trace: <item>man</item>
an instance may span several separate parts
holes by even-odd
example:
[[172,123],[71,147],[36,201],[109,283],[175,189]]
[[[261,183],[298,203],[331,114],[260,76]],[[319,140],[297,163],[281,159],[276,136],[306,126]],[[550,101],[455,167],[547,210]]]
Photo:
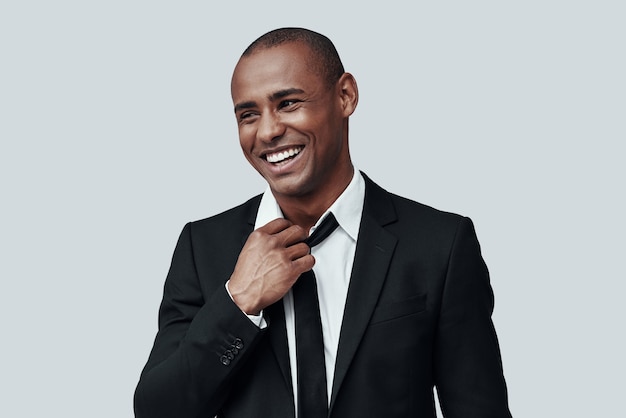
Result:
[[[225,213],[186,225],[179,240],[165,286],[156,341],[135,393],[136,417],[313,417],[435,417],[433,386],[437,387],[445,417],[510,417],[498,345],[491,319],[493,298],[488,275],[470,219],[442,212],[386,192],[352,166],[348,144],[348,120],[359,102],[356,80],[344,70],[333,44],[324,36],[304,29],[288,28],[268,32],[248,47],[233,72],[231,89],[241,146],[248,161],[268,181],[268,191]],[[305,241],[312,229],[330,229],[330,235],[317,246]],[[312,327],[300,322],[302,307],[313,299]],[[312,296],[298,296],[303,283],[313,283]],[[303,344],[304,335],[320,335],[320,342]],[[325,219],[337,219],[338,227],[327,228]],[[316,366],[307,364],[323,351]]]

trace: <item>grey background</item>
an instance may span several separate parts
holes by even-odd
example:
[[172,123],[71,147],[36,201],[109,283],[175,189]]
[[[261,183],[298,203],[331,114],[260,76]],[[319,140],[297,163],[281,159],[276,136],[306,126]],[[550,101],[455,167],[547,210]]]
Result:
[[431,2],[387,2],[370,6],[360,2],[234,2],[230,5],[196,1],[4,1],[0,6],[0,254],[0,331],[0,417],[132,417],[132,393],[152,343],[162,287],[176,239],[185,222],[218,213],[263,190],[263,181],[246,163],[239,148],[229,89],[231,71],[241,51],[258,35],[279,26],[304,26],[327,34],[335,43],[347,68],[358,80],[362,100],[351,122],[351,144],[356,165],[389,190],[436,207],[470,216],[475,222],[496,295],[494,319],[500,339],[512,410],[515,417],[624,417],[624,262],[624,143],[626,106],[625,7],[619,1]]

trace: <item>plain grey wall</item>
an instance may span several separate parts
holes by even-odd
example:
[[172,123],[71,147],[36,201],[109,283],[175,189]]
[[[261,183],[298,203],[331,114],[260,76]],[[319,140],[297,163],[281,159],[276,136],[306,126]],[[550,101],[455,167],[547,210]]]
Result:
[[0,251],[0,315],[2,339],[0,346],[0,417],[132,417],[132,393],[153,341],[162,286],[176,240],[184,223],[220,212],[263,190],[264,184],[240,154],[229,89],[230,73],[240,53],[256,36],[280,26],[304,26],[327,34],[335,43],[347,68],[358,80],[362,99],[351,121],[351,144],[356,165],[389,190],[436,207],[470,216],[475,222],[496,295],[494,319],[499,334],[514,417],[623,417],[624,373],[624,255],[625,251],[624,152],[626,104],[624,4],[618,1],[432,2],[383,2],[384,7],[355,2],[322,1],[305,3],[238,1],[229,5],[197,1],[174,2],[126,0],[91,2],[62,0],[9,2],[0,4]]

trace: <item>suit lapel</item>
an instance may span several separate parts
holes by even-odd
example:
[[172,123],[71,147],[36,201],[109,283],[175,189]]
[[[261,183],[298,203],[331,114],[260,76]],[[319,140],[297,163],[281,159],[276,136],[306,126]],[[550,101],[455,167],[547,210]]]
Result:
[[[253,232],[259,207],[263,195],[257,195],[251,199],[248,203],[248,211],[246,215],[247,223],[241,235],[241,247],[236,255],[238,256],[242,249],[250,234]],[[243,221],[239,217],[239,222]]]
[[272,349],[280,368],[281,373],[290,392],[293,398],[293,390],[289,360],[289,356],[283,300],[282,299],[266,308],[266,312],[268,319],[268,335]]
[[336,397],[367,327],[378,300],[379,295],[385,281],[388,269],[397,241],[395,237],[384,229],[383,226],[395,221],[396,217],[395,210],[387,192],[372,182],[367,176],[363,175],[366,182],[366,192],[365,201],[355,256],[348,292],[340,336],[337,355],[330,406],[331,412]]

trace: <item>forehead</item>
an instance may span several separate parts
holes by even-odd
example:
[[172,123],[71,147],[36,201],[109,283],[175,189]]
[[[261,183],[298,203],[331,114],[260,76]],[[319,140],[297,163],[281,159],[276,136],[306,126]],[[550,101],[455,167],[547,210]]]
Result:
[[257,95],[267,96],[284,89],[297,88],[305,91],[318,90],[323,83],[322,78],[312,70],[311,62],[312,54],[308,46],[301,43],[288,43],[273,47],[260,49],[247,56],[242,57],[235,68],[231,84],[232,101],[236,103],[242,100],[251,100]]

